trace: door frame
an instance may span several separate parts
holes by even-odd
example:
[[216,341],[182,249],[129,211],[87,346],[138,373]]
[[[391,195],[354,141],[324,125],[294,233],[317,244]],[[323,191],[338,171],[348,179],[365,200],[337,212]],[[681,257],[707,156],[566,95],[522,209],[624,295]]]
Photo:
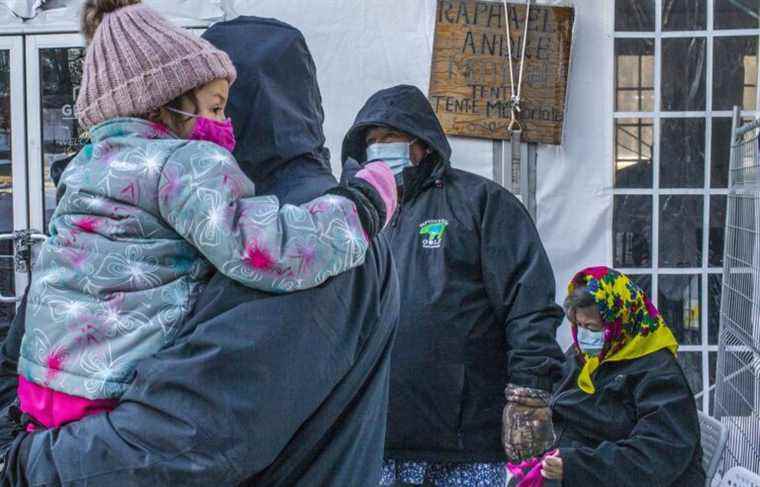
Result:
[[77,33],[65,34],[33,34],[25,36],[26,48],[26,61],[25,65],[26,79],[28,83],[27,92],[27,132],[29,207],[29,224],[30,228],[40,231],[44,230],[44,197],[44,182],[46,178],[42,150],[42,127],[40,61],[40,50],[50,48],[61,48],[84,47],[83,38]]
[[[10,82],[11,144],[12,189],[13,217],[12,228],[14,232],[28,230],[28,174],[26,160],[26,129],[24,101],[26,97],[26,92],[24,70],[24,45],[23,36],[19,35],[12,36],[0,36],[0,50],[9,51]],[[28,273],[15,269],[15,288],[16,298],[20,297],[28,283]],[[3,296],[9,298],[12,296]]]

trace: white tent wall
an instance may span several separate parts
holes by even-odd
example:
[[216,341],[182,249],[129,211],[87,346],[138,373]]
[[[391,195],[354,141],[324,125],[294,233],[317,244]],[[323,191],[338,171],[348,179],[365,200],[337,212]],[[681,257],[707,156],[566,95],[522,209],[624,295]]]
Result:
[[[201,26],[236,14],[275,17],[302,29],[316,62],[326,115],[325,130],[335,172],[340,172],[340,149],[343,136],[366,99],[377,90],[401,83],[414,84],[426,92],[429,80],[437,0],[143,0],[183,26]],[[576,12],[564,137],[562,146],[541,146],[538,151],[537,184],[537,225],[555,270],[558,300],[565,298],[564,286],[575,271],[584,266],[610,264],[612,237],[612,101],[613,57],[611,35],[613,2],[596,0],[537,0],[538,4],[575,5]],[[35,11],[35,0],[0,0],[0,33],[76,32],[80,0],[47,0]],[[453,165],[493,178],[493,141],[452,137]],[[25,2],[35,18],[23,20],[9,9],[15,5],[16,11]],[[560,332],[560,342],[569,344],[569,334],[565,325]],[[520,238],[505,229],[504,239]]]
[[[591,265],[612,265],[613,153],[613,45],[611,34],[614,1],[582,0],[575,2],[576,13],[563,142],[561,146],[541,146],[538,151],[537,174],[537,226],[553,265],[558,285],[558,300],[564,300],[566,284],[578,270]],[[564,345],[571,342],[569,328],[566,323],[560,332],[560,340]]]

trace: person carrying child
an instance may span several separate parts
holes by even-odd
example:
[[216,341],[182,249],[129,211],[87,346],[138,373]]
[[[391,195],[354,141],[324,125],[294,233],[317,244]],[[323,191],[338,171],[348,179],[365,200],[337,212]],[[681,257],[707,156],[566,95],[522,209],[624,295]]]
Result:
[[185,29],[176,28],[138,0],[88,0],[83,6],[82,29],[88,44],[76,114],[91,140],[61,175],[65,191],[50,223],[50,239],[41,247],[27,298],[26,330],[20,351],[18,396],[27,429],[56,427],[113,408],[132,380],[135,363],[156,352],[172,339],[174,327],[188,317],[198,295],[215,269],[245,286],[269,292],[289,292],[315,287],[331,277],[362,264],[369,240],[382,229],[396,208],[394,176],[384,164],[375,164],[358,173],[349,183],[301,206],[281,205],[275,196],[255,197],[253,184],[241,171],[230,152],[235,144],[234,131],[224,112],[230,86],[237,74],[227,55]]

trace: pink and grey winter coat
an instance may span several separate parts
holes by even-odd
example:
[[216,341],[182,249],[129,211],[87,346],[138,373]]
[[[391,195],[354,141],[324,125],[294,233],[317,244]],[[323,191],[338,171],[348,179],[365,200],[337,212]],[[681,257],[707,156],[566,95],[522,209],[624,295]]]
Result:
[[335,195],[323,196],[301,206],[281,205],[274,196],[255,197],[253,183],[246,178],[229,152],[211,143],[177,139],[159,127],[142,120],[121,118],[105,122],[91,129],[91,141],[71,163],[61,178],[67,189],[51,220],[49,240],[43,245],[33,271],[18,372],[33,382],[63,392],[92,399],[119,397],[129,385],[136,362],[160,350],[172,337],[175,325],[186,318],[214,267],[225,275],[249,287],[272,292],[288,292],[314,287],[334,276],[363,263],[368,243],[352,201]]

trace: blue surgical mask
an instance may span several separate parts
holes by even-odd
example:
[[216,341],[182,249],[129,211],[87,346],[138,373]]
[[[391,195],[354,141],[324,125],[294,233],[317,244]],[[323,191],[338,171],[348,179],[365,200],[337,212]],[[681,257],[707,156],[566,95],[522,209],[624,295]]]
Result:
[[598,355],[604,346],[604,331],[593,331],[579,326],[577,329],[577,338],[580,349],[585,353],[592,355]]
[[404,168],[411,166],[410,151],[410,147],[415,141],[409,142],[375,143],[367,147],[366,152],[366,162],[379,161],[384,161],[395,175],[401,174]]

